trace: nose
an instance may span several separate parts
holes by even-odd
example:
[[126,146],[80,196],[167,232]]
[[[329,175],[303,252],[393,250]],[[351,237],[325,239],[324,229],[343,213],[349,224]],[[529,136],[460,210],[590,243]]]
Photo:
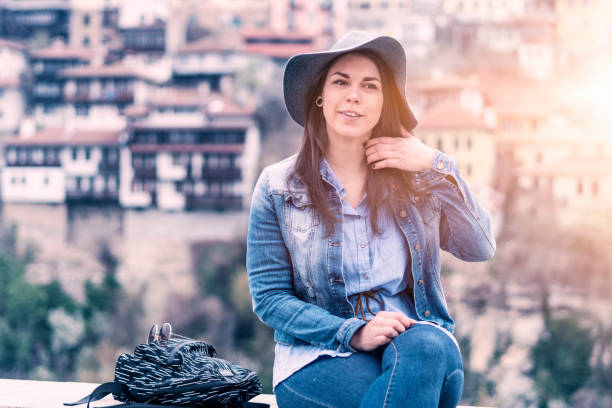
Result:
[[347,93],[345,98],[347,102],[357,104],[360,102],[360,98],[357,87],[350,87]]

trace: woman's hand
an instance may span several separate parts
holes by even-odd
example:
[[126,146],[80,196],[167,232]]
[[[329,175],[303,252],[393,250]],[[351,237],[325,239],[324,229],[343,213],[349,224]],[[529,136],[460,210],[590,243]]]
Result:
[[380,311],[373,319],[359,329],[353,336],[350,342],[351,347],[357,350],[364,351],[371,351],[382,345],[388,344],[394,338],[410,327],[413,321],[409,318],[402,314],[397,312]]
[[380,137],[369,139],[364,146],[366,156],[367,164],[376,170],[383,168],[395,168],[400,170],[413,172],[426,170],[431,167],[436,153],[436,150],[426,145],[407,131],[403,130],[402,137]]

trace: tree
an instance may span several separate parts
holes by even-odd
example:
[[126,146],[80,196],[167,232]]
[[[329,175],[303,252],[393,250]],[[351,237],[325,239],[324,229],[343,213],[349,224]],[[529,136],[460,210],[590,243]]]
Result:
[[530,375],[534,378],[536,387],[538,391],[540,400],[539,407],[548,407],[548,401],[553,398],[561,398],[568,402],[574,393],[587,383],[591,374],[589,359],[592,352],[594,341],[588,329],[582,328],[576,318],[570,317],[552,318],[546,319],[546,332],[532,349],[531,354],[533,365]]

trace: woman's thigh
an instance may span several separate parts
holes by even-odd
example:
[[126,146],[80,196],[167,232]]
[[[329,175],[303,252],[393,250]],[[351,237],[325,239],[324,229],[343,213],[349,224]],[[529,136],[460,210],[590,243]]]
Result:
[[308,407],[317,408],[344,408],[359,407],[361,400],[370,386],[381,373],[380,360],[371,353],[355,353],[348,357],[332,357],[324,356],[307,365],[276,386],[275,391],[277,401],[279,408],[304,408]]

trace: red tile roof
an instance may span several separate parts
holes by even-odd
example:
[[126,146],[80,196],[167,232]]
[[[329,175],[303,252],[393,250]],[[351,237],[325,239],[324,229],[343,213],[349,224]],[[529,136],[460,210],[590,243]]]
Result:
[[125,65],[118,63],[119,64],[94,66],[85,66],[70,68],[63,70],[61,75],[65,77],[80,78],[105,77],[137,77],[147,79],[149,78],[147,76]]
[[0,38],[0,48],[6,47],[21,51],[25,49],[24,45],[15,42]]
[[466,78],[455,76],[448,76],[448,77],[424,79],[415,81],[407,82],[407,88],[408,92],[420,92],[435,91],[450,90],[475,89],[481,89],[481,84],[478,78],[474,77]]
[[418,125],[417,130],[430,129],[487,129],[487,127],[481,119],[464,110],[457,102],[450,101],[446,101],[434,106],[423,114],[418,120]]
[[231,42],[220,39],[206,37],[196,41],[184,45],[178,50],[178,54],[202,53],[207,52],[233,52],[242,50],[244,46],[237,42]]
[[0,79],[0,88],[8,88],[19,87],[20,85],[20,83],[18,79],[13,78],[11,79]]
[[31,56],[35,58],[48,59],[68,59],[91,60],[93,56],[93,52],[89,49],[85,48],[69,47],[62,45],[52,45],[50,47],[33,51],[30,52]]
[[10,146],[17,146],[56,145],[60,146],[67,145],[88,145],[92,146],[99,145],[118,145],[121,141],[123,130],[85,129],[80,130],[76,129],[68,130],[61,127],[49,127],[38,131],[34,135],[27,137],[17,137],[5,140],[5,145]]
[[215,116],[228,115],[250,115],[254,113],[254,110],[243,107],[231,99],[218,93],[203,94],[193,89],[170,88],[156,95],[150,99],[149,105],[154,107],[185,106],[196,106],[204,108],[207,115]]

